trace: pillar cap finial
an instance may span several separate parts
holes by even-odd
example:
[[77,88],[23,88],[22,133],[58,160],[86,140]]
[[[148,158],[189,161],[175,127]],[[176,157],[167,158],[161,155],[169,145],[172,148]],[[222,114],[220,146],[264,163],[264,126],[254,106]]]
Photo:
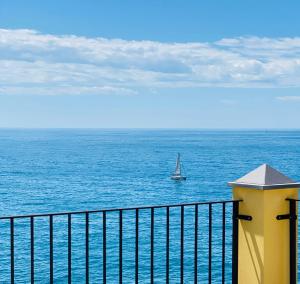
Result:
[[262,165],[240,178],[235,181],[227,183],[234,187],[238,186],[243,187],[253,188],[265,190],[270,189],[296,188],[300,187],[300,183],[295,182],[269,165],[267,164],[262,164]]

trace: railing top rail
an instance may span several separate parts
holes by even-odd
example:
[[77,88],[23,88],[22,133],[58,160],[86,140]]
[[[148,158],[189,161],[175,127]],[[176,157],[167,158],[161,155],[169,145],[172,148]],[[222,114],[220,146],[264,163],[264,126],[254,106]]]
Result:
[[203,202],[185,203],[173,204],[161,205],[143,206],[135,207],[115,208],[111,208],[95,210],[76,211],[64,212],[49,213],[33,214],[20,215],[10,216],[6,216],[0,217],[0,220],[11,219],[29,218],[34,217],[42,217],[70,215],[84,214],[91,213],[113,212],[123,211],[136,210],[150,209],[152,208],[156,209],[160,208],[188,206],[203,205],[216,204],[233,203],[243,201],[241,200],[226,200],[222,201],[211,201]]

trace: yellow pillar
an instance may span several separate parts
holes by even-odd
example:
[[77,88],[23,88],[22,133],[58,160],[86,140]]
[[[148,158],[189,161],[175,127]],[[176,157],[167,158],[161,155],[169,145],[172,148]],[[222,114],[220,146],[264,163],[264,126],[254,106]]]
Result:
[[298,199],[298,188],[300,184],[293,181],[268,165],[264,164],[236,181],[228,183],[233,187],[233,199],[243,200],[239,204],[239,214],[252,216],[252,221],[243,220],[239,220],[238,272],[238,283],[245,284],[288,284],[290,280],[290,268],[289,219],[281,220],[277,220],[275,216],[289,213],[289,203],[286,198]]

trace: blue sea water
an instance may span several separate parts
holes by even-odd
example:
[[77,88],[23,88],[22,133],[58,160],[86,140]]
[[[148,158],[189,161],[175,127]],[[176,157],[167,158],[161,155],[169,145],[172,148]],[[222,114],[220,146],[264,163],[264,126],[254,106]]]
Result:
[[[268,163],[295,180],[300,180],[300,131],[211,131],[189,130],[90,130],[70,129],[36,130],[2,129],[0,133],[0,216],[49,212],[92,210],[120,207],[133,207],[147,205],[169,204],[231,199],[231,190],[226,182],[234,180],[263,163]],[[16,277],[15,283],[29,283],[30,270],[29,237],[29,220],[15,221],[15,252]],[[49,243],[48,220],[36,220],[35,263],[36,283],[49,283]],[[54,221],[54,275],[55,283],[67,283],[66,270],[66,217],[57,217]],[[102,257],[101,253],[102,237],[102,215],[91,216],[90,259],[90,283],[102,283]],[[79,216],[73,219],[74,232],[73,243],[73,283],[85,283],[84,266],[84,217]],[[129,212],[124,218],[124,283],[134,283],[134,212]],[[108,230],[108,283],[118,283],[118,216],[112,212],[107,218]],[[155,212],[155,283],[164,283],[165,271],[164,260],[165,216],[162,208]],[[149,283],[149,212],[141,212],[140,221],[140,283]],[[185,214],[185,283],[193,283],[193,235],[188,233],[193,229],[194,208],[187,208]],[[171,240],[174,245],[171,249],[171,283],[179,283],[179,240],[180,212],[175,208],[171,213]],[[199,279],[203,281],[207,278],[207,207],[199,211],[199,222],[203,225],[199,233]],[[0,271],[2,271],[1,283],[9,283],[10,270],[9,223],[4,221],[0,224],[2,236],[0,240]],[[220,242],[221,208],[216,206],[213,212],[214,216],[213,253],[214,283],[220,283]],[[181,152],[185,173],[188,177],[185,182],[173,182],[169,177],[175,166],[177,152]],[[228,232],[226,261],[227,281],[230,282],[230,205],[227,209]]]

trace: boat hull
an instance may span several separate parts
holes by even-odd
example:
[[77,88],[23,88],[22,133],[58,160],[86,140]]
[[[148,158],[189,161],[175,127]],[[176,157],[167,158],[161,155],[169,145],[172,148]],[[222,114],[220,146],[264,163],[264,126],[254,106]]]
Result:
[[182,176],[174,176],[176,175],[170,177],[172,178],[170,179],[178,181],[185,180],[186,180],[186,177]]

